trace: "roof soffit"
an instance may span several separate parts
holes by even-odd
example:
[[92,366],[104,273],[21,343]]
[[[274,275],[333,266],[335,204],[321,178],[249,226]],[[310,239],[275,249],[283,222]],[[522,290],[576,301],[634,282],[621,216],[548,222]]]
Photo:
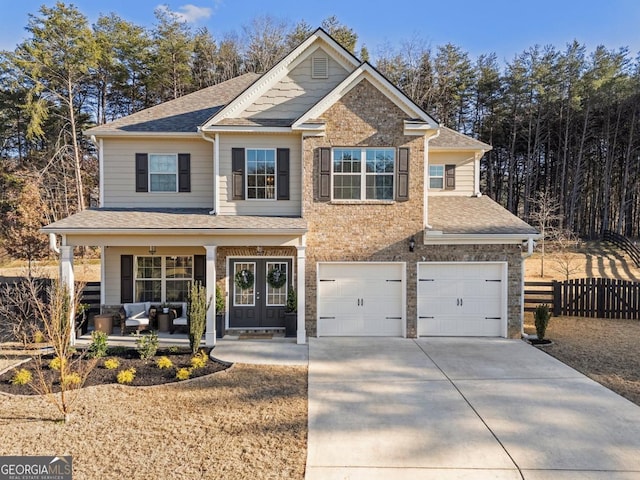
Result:
[[207,130],[221,120],[234,117],[243,111],[253,102],[258,99],[273,87],[298,65],[321,48],[346,70],[350,71],[358,67],[359,61],[342,47],[326,33],[322,29],[318,29],[314,33],[256,81],[249,89],[241,94],[219,111],[202,126],[202,130]]

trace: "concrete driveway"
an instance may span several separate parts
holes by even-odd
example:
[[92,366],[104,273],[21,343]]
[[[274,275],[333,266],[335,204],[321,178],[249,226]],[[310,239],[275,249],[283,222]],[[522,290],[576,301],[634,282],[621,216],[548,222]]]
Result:
[[640,408],[544,353],[518,340],[467,338],[426,338],[422,339],[378,338],[311,338],[309,344],[309,426],[306,480],[457,479],[614,479],[640,479]]

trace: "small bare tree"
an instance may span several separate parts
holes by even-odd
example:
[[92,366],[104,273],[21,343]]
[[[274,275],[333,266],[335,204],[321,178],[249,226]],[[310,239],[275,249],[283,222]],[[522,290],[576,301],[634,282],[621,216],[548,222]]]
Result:
[[534,198],[530,199],[533,206],[533,210],[530,215],[531,219],[539,230],[541,235],[540,242],[541,262],[540,277],[544,277],[545,244],[547,239],[555,238],[562,216],[558,213],[559,209],[559,205],[556,199],[552,197],[548,190],[537,192]]
[[554,248],[553,259],[554,261],[553,270],[561,274],[568,280],[573,275],[581,271],[582,267],[582,262],[576,254],[580,241],[579,237],[573,232],[567,229],[563,229],[556,232],[554,239]]
[[[36,369],[36,380],[33,385],[34,390],[38,393],[45,396],[58,410],[63,415],[64,423],[68,422],[75,403],[79,397],[79,393],[89,374],[96,364],[97,359],[87,359],[84,353],[78,354],[71,344],[72,332],[75,327],[75,323],[70,316],[79,309],[81,288],[76,288],[76,292],[72,297],[67,287],[58,280],[54,280],[47,290],[47,298],[43,299],[34,283],[30,281],[32,297],[36,306],[36,315],[43,325],[45,339],[52,349],[56,363],[56,370],[44,365],[43,359],[39,356],[34,358]],[[60,392],[56,391],[56,384]]]

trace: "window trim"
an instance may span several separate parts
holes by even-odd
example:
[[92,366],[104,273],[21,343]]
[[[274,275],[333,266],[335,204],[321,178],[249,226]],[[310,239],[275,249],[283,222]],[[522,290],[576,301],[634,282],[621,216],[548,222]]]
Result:
[[[179,157],[178,153],[160,153],[156,152],[152,153],[150,151],[147,155],[147,161],[148,189],[148,193],[159,194],[164,194],[179,193]],[[175,173],[162,172],[164,173],[156,173],[152,172],[151,165],[151,160],[152,156],[173,156],[175,159]],[[151,178],[152,174],[159,175],[169,175],[173,174],[175,177],[175,190],[169,190],[155,191],[152,189],[152,185]]]
[[[396,201],[397,187],[398,153],[397,148],[388,146],[375,147],[335,146],[330,149],[330,201],[336,203],[347,203],[351,202],[364,203],[393,203]],[[360,172],[337,173],[338,176],[351,175],[359,175],[361,180],[360,185],[360,198],[350,199],[335,198],[335,185],[334,180],[336,173],[334,170],[334,163],[335,159],[334,154],[336,150],[360,150]],[[393,154],[393,171],[388,173],[370,173],[366,171],[366,161],[367,163],[366,152],[372,150],[390,150]],[[367,190],[367,185],[366,181],[369,176],[373,177],[380,176],[388,176],[392,178],[392,192],[391,197],[386,199],[366,198]]]
[[[274,147],[244,147],[244,190],[245,200],[249,201],[266,202],[278,201],[278,149]],[[274,170],[273,175],[274,181],[273,188],[274,198],[249,198],[249,178],[248,157],[248,153],[250,150],[255,151],[272,151],[274,156]]]
[[[163,303],[167,302],[167,285],[167,281],[174,281],[185,280],[193,282],[195,278],[195,255],[186,255],[182,254],[176,255],[157,255],[144,254],[140,255],[134,255],[133,268],[133,299],[137,299],[137,282],[146,280],[151,281],[161,281],[161,291],[160,300],[151,301],[151,303]],[[167,278],[166,270],[167,266],[167,258],[174,257],[186,257],[191,258],[191,278]],[[138,270],[138,258],[161,258],[161,274],[160,278],[138,278],[137,274]],[[169,303],[181,303],[177,301],[168,302]]]

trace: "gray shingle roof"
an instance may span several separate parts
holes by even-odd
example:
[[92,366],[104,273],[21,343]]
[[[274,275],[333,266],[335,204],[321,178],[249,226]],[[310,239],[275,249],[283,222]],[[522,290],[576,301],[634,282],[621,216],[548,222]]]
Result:
[[515,234],[534,235],[538,233],[534,228],[507,210],[487,196],[477,197],[447,196],[430,196],[428,200],[428,215],[429,223],[434,231],[441,231],[445,234]]
[[88,135],[97,135],[101,133],[134,132],[174,132],[195,133],[198,127],[204,123],[228,103],[236,97],[254,82],[260,75],[253,73],[248,73],[227,81],[163,103],[132,114],[109,123],[88,129],[84,133]]
[[446,149],[453,149],[458,148],[476,150],[481,149],[487,151],[492,149],[491,145],[485,143],[463,134],[457,132],[445,126],[440,126],[440,135],[434,139],[430,141],[429,146],[433,149],[441,148]]
[[116,230],[120,231],[161,230],[266,230],[299,230],[303,234],[307,228],[306,221],[298,217],[229,216],[220,216],[210,215],[208,209],[145,209],[101,208],[85,210],[53,223],[43,228],[42,232],[49,233],[73,230],[79,233],[86,231],[105,231]]
[[215,124],[225,126],[225,125],[238,126],[253,126],[276,127],[290,127],[296,119],[263,118],[225,118]]

